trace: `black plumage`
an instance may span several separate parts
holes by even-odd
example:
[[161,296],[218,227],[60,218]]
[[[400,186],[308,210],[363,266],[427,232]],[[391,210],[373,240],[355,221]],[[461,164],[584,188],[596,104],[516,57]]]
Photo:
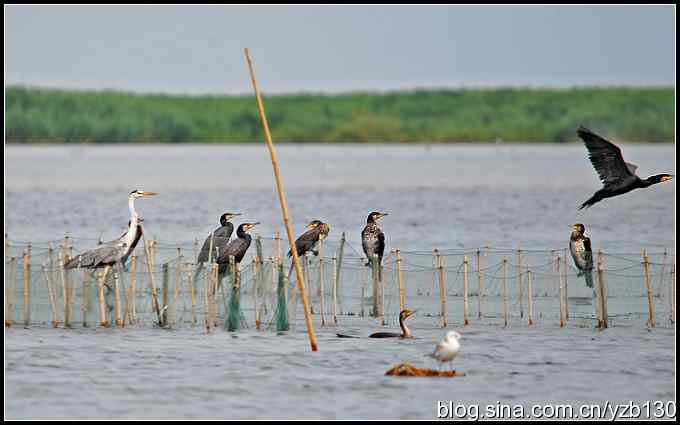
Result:
[[593,280],[592,276],[593,264],[593,260],[591,242],[589,237],[585,236],[585,226],[579,223],[572,226],[572,232],[570,238],[569,248],[575,265],[579,271],[579,276],[583,275],[585,276],[586,284],[589,288],[593,288]]
[[603,188],[599,190],[578,208],[581,209],[589,207],[603,199],[624,194],[635,189],[643,188],[672,179],[672,175],[664,173],[651,176],[645,179],[640,179],[636,174],[637,166],[624,161],[620,148],[584,127],[580,127],[577,134],[584,142],[589,153],[589,157],[603,184]]
[[216,259],[216,261],[219,265],[220,280],[223,275],[228,269],[230,261],[230,257],[234,257],[235,263],[240,263],[244,257],[252,241],[252,237],[246,232],[259,223],[243,223],[238,226],[236,233],[237,237],[229,242],[219,254]]
[[[214,230],[205,240],[197,259],[197,267],[194,276],[196,278],[204,267],[204,263],[209,262],[211,258],[216,259],[217,257],[227,245],[233,232],[234,226],[229,220],[241,214],[226,212],[220,216],[220,227]],[[212,239],[213,251],[211,256],[210,251],[211,239]]]
[[[320,240],[322,240],[326,238],[330,230],[329,225],[319,220],[314,220],[307,225],[308,230],[304,233],[295,241],[295,245],[298,256],[304,255],[310,250],[314,255],[318,255],[318,251],[315,248]],[[292,254],[289,249],[288,256],[289,258]]]

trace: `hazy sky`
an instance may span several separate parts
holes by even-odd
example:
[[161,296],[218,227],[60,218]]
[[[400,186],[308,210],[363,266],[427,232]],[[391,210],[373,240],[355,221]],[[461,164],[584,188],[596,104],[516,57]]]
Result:
[[554,86],[609,84],[675,85],[675,8],[671,6],[536,7],[532,6],[126,6],[32,6],[5,5],[5,83],[77,88],[111,88],[146,92],[199,93],[241,93],[251,91],[242,49],[250,46],[260,85],[266,92],[331,91],[425,87],[509,85]]

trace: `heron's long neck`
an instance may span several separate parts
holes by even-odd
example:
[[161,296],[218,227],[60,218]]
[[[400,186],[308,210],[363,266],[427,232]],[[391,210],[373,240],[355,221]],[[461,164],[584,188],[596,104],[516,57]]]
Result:
[[134,202],[135,198],[130,195],[128,203],[130,214],[130,222],[128,230],[124,237],[125,241],[128,246],[132,243],[135,238],[137,230],[139,217],[135,209]]

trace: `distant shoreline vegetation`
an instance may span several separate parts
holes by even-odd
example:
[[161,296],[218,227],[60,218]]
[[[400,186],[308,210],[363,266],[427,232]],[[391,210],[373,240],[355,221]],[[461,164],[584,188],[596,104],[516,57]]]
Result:
[[[429,89],[370,93],[265,95],[265,105],[274,141],[280,143],[442,143],[513,142],[559,143],[576,141],[576,130],[580,124],[617,141],[661,143],[674,141],[675,96],[673,87],[593,87],[560,89],[510,88],[466,89]],[[5,121],[7,143],[25,144],[34,143],[251,143],[262,140],[262,129],[254,98],[250,95],[176,95],[138,94],[116,91],[83,91],[11,86],[6,88]]]

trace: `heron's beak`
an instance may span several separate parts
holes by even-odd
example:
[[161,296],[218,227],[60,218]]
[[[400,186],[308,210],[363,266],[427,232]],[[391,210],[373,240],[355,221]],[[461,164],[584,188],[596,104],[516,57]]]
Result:
[[158,195],[159,194],[155,192],[151,192],[143,191],[141,193],[142,197],[147,198],[145,197],[150,197]]
[[672,180],[674,176],[670,175],[668,176],[664,176],[661,178],[661,182],[666,182],[664,181]]

